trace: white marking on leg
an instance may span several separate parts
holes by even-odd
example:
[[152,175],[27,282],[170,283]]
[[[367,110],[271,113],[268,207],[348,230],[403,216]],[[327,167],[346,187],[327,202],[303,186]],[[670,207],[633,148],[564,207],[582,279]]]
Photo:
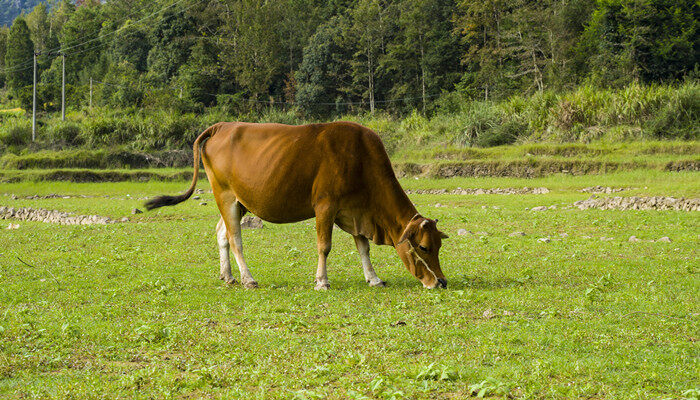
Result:
[[319,257],[316,275],[315,276],[315,290],[326,290],[330,288],[330,286],[327,275],[327,253],[319,252]]
[[375,272],[371,264],[369,253],[369,243],[368,239],[363,236],[353,236],[355,240],[356,245],[361,261],[366,282],[368,282],[370,286],[385,286],[385,282],[380,279]]
[[243,248],[240,222],[242,217],[242,212],[240,204],[241,203],[235,202],[231,211],[231,230],[229,233],[229,242],[233,251],[236,262],[238,266],[242,285],[251,288],[259,286],[252,276],[243,257]]
[[227,283],[231,284],[235,282],[235,280],[232,275],[230,261],[230,256],[229,252],[230,248],[229,242],[227,236],[227,230],[223,218],[221,218],[216,227],[217,242],[218,244],[220,260],[220,279],[224,280]]

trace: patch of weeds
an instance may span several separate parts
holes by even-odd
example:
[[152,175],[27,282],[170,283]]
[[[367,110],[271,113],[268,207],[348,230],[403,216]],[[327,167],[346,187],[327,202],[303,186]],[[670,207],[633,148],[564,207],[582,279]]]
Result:
[[166,341],[172,338],[172,330],[168,327],[160,323],[154,324],[146,324],[142,325],[135,329],[135,341],[142,341],[148,343],[158,343]]
[[683,400],[696,400],[700,399],[700,387],[692,389],[691,389],[684,391],[681,395]]
[[423,380],[446,381],[455,381],[459,379],[459,374],[453,369],[449,367],[443,365],[439,365],[435,363],[431,363],[431,364],[421,369],[416,376],[416,380]]
[[80,337],[81,335],[81,330],[79,327],[67,322],[62,325],[61,330],[62,336],[68,338],[72,338],[76,339]]
[[218,388],[227,386],[225,380],[217,376],[214,371],[214,367],[208,367],[203,367],[192,371],[197,377],[197,378],[192,387],[197,388],[209,387]]
[[370,400],[370,397],[366,396],[359,392],[354,390],[350,390],[346,393],[349,399],[350,398],[356,400]]
[[303,400],[322,399],[326,398],[326,395],[315,391],[304,389],[300,389],[302,390],[294,391],[293,394],[294,394],[292,398],[294,400]]
[[370,389],[373,394],[378,397],[388,400],[394,400],[405,399],[406,397],[404,392],[395,388],[392,384],[382,377],[379,377],[370,382]]
[[591,301],[598,300],[604,291],[612,285],[613,281],[612,277],[610,273],[601,276],[595,283],[590,283],[585,292],[585,296]]
[[490,377],[480,383],[469,385],[469,391],[470,395],[478,398],[482,398],[494,396],[505,396],[511,391],[507,384]]

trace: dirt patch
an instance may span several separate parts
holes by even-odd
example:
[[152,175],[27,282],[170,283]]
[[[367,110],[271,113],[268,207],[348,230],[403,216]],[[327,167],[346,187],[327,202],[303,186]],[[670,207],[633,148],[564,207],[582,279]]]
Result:
[[612,197],[598,198],[592,197],[586,200],[575,202],[573,205],[581,210],[591,209],[614,210],[670,210],[693,211],[700,211],[700,198],[689,199],[669,197],[639,197],[635,196],[627,197],[618,197]]
[[411,189],[404,191],[408,194],[443,194],[466,195],[498,194],[501,195],[524,194],[545,194],[550,192],[550,190],[544,187],[530,188],[526,187],[522,188],[493,188],[489,189],[471,188],[464,189],[459,187],[453,190],[441,189]]
[[0,206],[0,219],[8,219],[28,221],[36,221],[48,223],[53,223],[63,225],[91,225],[98,224],[102,225],[120,222],[107,217],[94,215],[77,215],[73,213],[62,212],[54,210],[36,209],[30,207],[22,208],[17,208]]

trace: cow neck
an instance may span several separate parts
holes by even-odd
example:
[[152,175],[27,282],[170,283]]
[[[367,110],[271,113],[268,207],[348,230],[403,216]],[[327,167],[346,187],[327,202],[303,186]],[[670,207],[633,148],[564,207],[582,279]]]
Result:
[[414,216],[418,213],[415,207],[398,183],[397,181],[395,186],[398,186],[398,190],[394,190],[392,194],[386,197],[380,206],[382,218],[382,227],[393,243],[393,247],[397,245],[407,225]]

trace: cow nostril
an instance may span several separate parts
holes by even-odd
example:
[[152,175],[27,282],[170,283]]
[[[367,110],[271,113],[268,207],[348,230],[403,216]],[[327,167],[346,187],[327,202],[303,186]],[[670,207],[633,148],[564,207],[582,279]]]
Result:
[[444,288],[448,287],[447,286],[447,281],[443,278],[438,278],[438,281],[439,287]]

